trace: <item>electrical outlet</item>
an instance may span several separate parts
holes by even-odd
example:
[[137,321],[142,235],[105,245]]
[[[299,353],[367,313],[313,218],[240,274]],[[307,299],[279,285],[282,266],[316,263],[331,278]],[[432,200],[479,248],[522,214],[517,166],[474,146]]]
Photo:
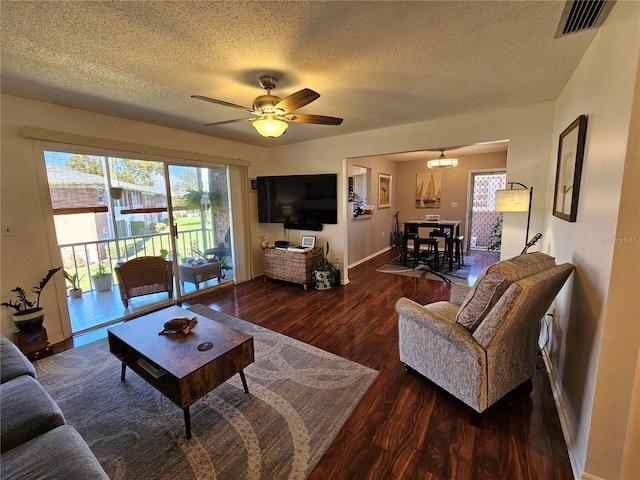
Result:
[[15,234],[13,226],[11,223],[6,224],[2,225],[2,236],[7,237],[14,236]]
[[451,205],[452,208],[456,208],[458,207],[458,203],[456,202],[452,202]]
[[385,238],[385,232],[382,232],[382,238]]

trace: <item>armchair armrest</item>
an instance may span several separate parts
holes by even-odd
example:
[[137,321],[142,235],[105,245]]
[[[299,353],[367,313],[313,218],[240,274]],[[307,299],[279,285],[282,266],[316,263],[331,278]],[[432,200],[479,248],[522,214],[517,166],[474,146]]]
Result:
[[450,299],[451,303],[458,305],[462,305],[462,304],[472,287],[462,283],[453,283],[450,294]]
[[487,391],[486,380],[486,353],[467,329],[456,322],[455,317],[460,306],[449,302],[437,302],[423,306],[403,297],[395,304],[399,315],[398,323],[399,335],[399,354],[401,362],[427,378],[477,411],[481,411],[485,408]]
[[484,357],[484,350],[473,337],[469,330],[455,322],[455,317],[451,318],[446,315],[446,311],[452,312],[456,310],[457,305],[448,306],[448,302],[438,302],[429,305],[423,306],[407,298],[400,298],[396,304],[396,310],[402,319],[411,321],[426,328],[441,337],[447,340],[450,344],[454,345],[460,350],[469,353],[475,357]]

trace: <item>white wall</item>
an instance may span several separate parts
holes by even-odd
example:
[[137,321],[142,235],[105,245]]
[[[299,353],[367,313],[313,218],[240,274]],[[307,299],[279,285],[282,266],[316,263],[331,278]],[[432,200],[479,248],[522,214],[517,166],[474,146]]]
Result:
[[[40,190],[37,171],[43,160],[34,148],[33,141],[21,137],[20,130],[23,126],[31,126],[106,139],[211,155],[260,162],[264,160],[265,149],[157,126],[10,96],[1,95],[1,223],[13,225],[15,236],[0,238],[1,271],[0,276],[0,297],[4,302],[14,298],[10,290],[16,286],[29,289],[38,282],[53,265],[51,252],[55,250],[55,233],[48,228],[43,206],[50,201]],[[40,305],[45,307],[45,325],[51,343],[58,342],[69,336],[64,279],[60,273],[44,290]],[[10,337],[15,328],[12,322],[10,309],[2,308],[0,330]]]
[[[463,145],[488,141],[509,140],[509,148],[507,164],[509,179],[533,185],[537,191],[543,192],[547,190],[547,171],[551,148],[554,102],[542,102],[533,104],[363,132],[290,145],[268,148],[266,163],[262,163],[251,170],[251,176],[270,174],[338,172],[342,187],[339,191],[339,205],[344,205],[344,210],[339,212],[339,226],[327,226],[318,236],[320,242],[330,238],[333,251],[340,261],[344,262],[348,242],[357,240],[345,237],[346,199],[346,159],[352,159],[357,163],[356,157],[361,157],[431,148],[435,145]],[[518,254],[522,248],[523,224],[514,215],[505,219],[502,256],[512,256]],[[535,198],[532,211],[531,232],[542,231],[544,223],[545,198],[541,195]],[[265,235],[271,239],[280,238],[282,230],[261,224],[255,229],[257,235]],[[255,249],[254,265],[261,263],[261,250]],[[393,205],[388,211],[392,216],[395,212]],[[396,183],[396,198],[401,187]],[[414,179],[409,189],[415,190]],[[374,178],[373,185],[378,185]]]
[[[353,204],[348,204],[346,218],[348,234],[348,247],[347,264],[351,265],[375,255],[375,254],[389,249],[392,243],[392,234],[394,227],[395,212],[397,211],[397,200],[402,193],[404,187],[396,175],[396,163],[386,159],[376,158],[358,158],[347,161],[347,176],[351,174],[353,165],[369,168],[367,204],[374,206],[374,214],[370,217],[364,217],[352,218],[351,213]],[[391,207],[379,209],[378,188],[378,177],[380,173],[391,175]]]
[[[631,109],[640,45],[640,2],[617,2],[557,100],[554,120],[552,154],[548,172],[550,180],[547,196],[547,218],[542,247],[560,262],[572,262],[577,268],[558,298],[552,338],[548,348],[569,434],[569,452],[577,474],[585,473],[585,478],[620,479],[620,465],[627,425],[638,351],[638,314],[630,315],[628,311],[620,318],[609,304],[616,236],[628,234],[617,230],[625,161],[638,162],[637,158],[627,158],[627,145],[630,128]],[[551,215],[558,135],[581,114],[588,114],[587,137],[576,223],[569,223]],[[626,286],[616,298],[616,302],[632,302],[639,295],[637,267],[632,276],[616,280]],[[638,244],[625,246],[638,258]],[[638,192],[636,188],[634,213],[637,226]]]

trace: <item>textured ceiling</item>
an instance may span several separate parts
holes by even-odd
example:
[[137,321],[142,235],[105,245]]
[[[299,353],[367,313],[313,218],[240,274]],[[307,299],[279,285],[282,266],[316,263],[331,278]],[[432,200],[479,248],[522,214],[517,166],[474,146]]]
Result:
[[[259,2],[133,1],[1,1],[1,90],[6,93],[157,124],[256,145],[277,145],[552,99],[560,92],[595,34],[593,30],[553,39],[565,2],[553,1],[422,1]],[[263,93],[257,78],[265,73],[278,77],[279,83],[273,94],[283,97],[303,88],[312,88],[322,96],[298,112],[343,117],[342,126],[291,124],[286,134],[274,141],[260,137],[248,122],[208,128],[201,124],[244,117],[243,111],[192,99],[195,93],[250,107],[254,98]]]

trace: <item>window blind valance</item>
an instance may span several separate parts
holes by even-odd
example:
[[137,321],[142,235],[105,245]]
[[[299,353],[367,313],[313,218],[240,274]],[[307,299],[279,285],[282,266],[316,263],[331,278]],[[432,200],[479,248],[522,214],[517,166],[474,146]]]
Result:
[[221,157],[194,152],[190,152],[146,145],[75,134],[28,126],[21,127],[21,135],[23,138],[91,147],[103,148],[125,152],[152,155],[177,159],[187,159],[209,164],[213,163],[244,166],[249,167],[251,162],[246,160]]

